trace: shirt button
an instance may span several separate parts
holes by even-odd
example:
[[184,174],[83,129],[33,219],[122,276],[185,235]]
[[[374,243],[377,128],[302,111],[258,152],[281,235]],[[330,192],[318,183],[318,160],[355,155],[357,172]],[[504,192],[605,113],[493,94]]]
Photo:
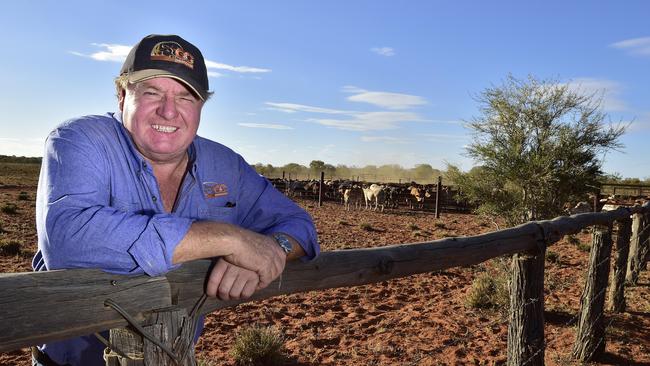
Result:
[[158,201],[157,200],[157,197],[155,196],[153,196],[151,197],[154,202]]
[[146,162],[143,161],[142,163],[142,167],[145,168],[146,168]]

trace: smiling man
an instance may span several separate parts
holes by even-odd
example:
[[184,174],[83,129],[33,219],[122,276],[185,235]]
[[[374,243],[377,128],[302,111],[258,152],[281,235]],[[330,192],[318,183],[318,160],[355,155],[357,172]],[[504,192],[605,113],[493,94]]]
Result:
[[[161,275],[187,261],[214,257],[215,265],[206,283],[206,294],[225,300],[246,298],[278,277],[283,270],[287,259],[313,260],[319,252],[315,228],[309,215],[278,191],[264,178],[258,175],[242,157],[223,145],[197,136],[203,106],[210,96],[206,67],[202,54],[194,45],[175,35],[150,35],[141,40],[130,52],[116,81],[119,112],[75,118],[60,125],[47,137],[36,202],[39,247],[32,264],[36,271],[70,268],[99,268],[113,273]],[[34,365],[104,365],[102,344],[94,335],[50,343],[33,349]]]

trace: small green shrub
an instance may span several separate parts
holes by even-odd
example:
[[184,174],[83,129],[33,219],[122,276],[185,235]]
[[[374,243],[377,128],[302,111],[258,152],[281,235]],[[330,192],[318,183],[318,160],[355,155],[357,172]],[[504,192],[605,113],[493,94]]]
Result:
[[584,243],[578,238],[574,235],[568,235],[565,237],[568,243],[574,245],[580,250],[585,252],[589,252],[592,246],[588,243]]
[[9,214],[12,215],[17,213],[18,209],[16,205],[12,203],[5,203],[0,209],[3,213]]
[[366,222],[364,222],[359,225],[362,230],[368,231],[372,231],[374,230],[371,224]]
[[407,225],[407,228],[413,231],[419,230],[419,228],[416,224],[412,224],[412,223]]
[[265,327],[257,325],[243,328],[237,334],[231,354],[238,365],[245,366],[258,366],[267,365],[271,366],[283,364],[286,358],[283,352],[283,348],[285,339],[277,329],[273,327]]
[[339,220],[338,223],[338,225],[341,225],[345,226],[350,224],[347,221],[343,220]]
[[550,263],[558,263],[560,258],[559,259],[559,254],[556,252],[550,250],[546,252],[546,260]]
[[565,238],[569,244],[575,245],[577,246],[580,242],[580,240],[574,235],[567,235]]
[[466,306],[471,308],[490,309],[504,309],[509,303],[509,297],[506,273],[500,271],[497,273],[492,273],[484,272],[478,275],[474,280],[465,300]]
[[203,359],[197,358],[197,365],[200,366],[215,366],[218,364],[215,362],[207,359]]
[[445,229],[446,227],[445,223],[443,222],[435,222],[434,225],[436,228],[441,229]]
[[25,201],[30,200],[29,194],[27,192],[21,191],[18,196],[18,200],[22,200]]
[[12,240],[4,240],[0,241],[0,255],[5,256],[15,256],[20,254],[21,252],[22,243],[18,241]]

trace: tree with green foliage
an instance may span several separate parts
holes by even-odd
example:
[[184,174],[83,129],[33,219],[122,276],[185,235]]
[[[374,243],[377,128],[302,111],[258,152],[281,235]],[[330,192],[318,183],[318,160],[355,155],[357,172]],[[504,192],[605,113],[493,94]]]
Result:
[[602,156],[607,150],[623,148],[619,140],[627,128],[621,124],[615,126],[605,124],[606,115],[602,110],[602,99],[596,94],[584,94],[567,84],[561,84],[551,80],[539,80],[531,76],[524,80],[509,76],[502,85],[488,88],[477,97],[481,113],[466,124],[473,133],[473,141],[467,148],[468,155],[481,165],[466,174],[453,165],[448,165],[448,175],[462,190],[469,200],[479,204],[479,212],[494,217],[504,217],[508,225],[513,226],[527,221],[552,218],[562,213],[565,204],[585,199],[587,194],[593,191],[601,174]]
[[322,171],[324,171],[325,164],[323,161],[319,160],[312,160],[309,165],[310,169],[315,173],[319,173]]
[[285,165],[280,169],[283,171],[294,179],[296,179],[297,178],[299,174],[304,174],[304,172],[308,169],[304,166],[296,163],[290,163]]

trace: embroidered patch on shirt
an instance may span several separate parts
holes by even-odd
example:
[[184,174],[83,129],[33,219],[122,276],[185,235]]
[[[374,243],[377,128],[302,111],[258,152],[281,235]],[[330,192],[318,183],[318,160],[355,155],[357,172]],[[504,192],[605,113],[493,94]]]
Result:
[[211,182],[204,182],[202,185],[204,194],[206,198],[213,198],[220,197],[228,195],[228,189],[226,184]]

